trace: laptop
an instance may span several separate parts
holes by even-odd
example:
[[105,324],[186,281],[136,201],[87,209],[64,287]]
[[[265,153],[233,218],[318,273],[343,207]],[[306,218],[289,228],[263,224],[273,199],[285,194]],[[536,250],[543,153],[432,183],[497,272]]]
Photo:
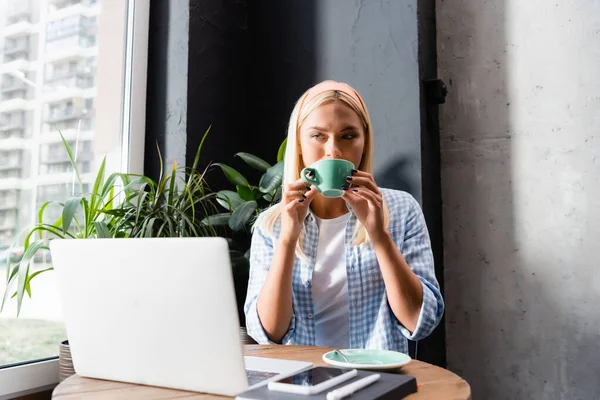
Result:
[[231,396],[311,368],[313,363],[255,357],[244,357],[239,332],[239,323],[228,244],[224,238],[128,238],[124,239],[56,239],[50,242],[51,255],[57,276],[65,323],[75,370],[80,376]]

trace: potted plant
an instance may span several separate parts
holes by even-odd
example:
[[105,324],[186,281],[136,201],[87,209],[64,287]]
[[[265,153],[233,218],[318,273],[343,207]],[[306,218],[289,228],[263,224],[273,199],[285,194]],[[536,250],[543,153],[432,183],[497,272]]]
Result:
[[281,198],[284,165],[283,161],[287,139],[282,142],[279,148],[275,164],[272,165],[257,156],[244,152],[240,152],[234,155],[240,158],[250,167],[263,173],[258,184],[251,184],[245,176],[234,168],[222,163],[214,163],[213,166],[220,168],[229,182],[234,186],[235,190],[222,190],[216,193],[216,201],[225,211],[208,217],[214,225],[226,225],[232,230],[233,245],[232,260],[239,318],[242,325],[241,332],[242,341],[251,344],[252,340],[245,334],[245,317],[243,311],[243,306],[247,290],[249,271],[251,228],[256,218],[264,210],[279,202]]
[[[211,192],[205,180],[206,169],[201,172],[197,170],[202,146],[208,134],[207,129],[199,146],[191,168],[179,167],[175,163],[155,181],[147,176],[119,173],[114,173],[107,176],[105,159],[101,162],[90,193],[84,193],[82,180],[72,150],[61,133],[61,138],[74,172],[80,192],[60,202],[54,201],[45,202],[37,212],[37,222],[19,245],[23,247],[23,255],[15,262],[13,257],[6,257],[6,287],[0,307],[2,311],[10,294],[17,299],[17,315],[19,315],[24,295],[31,297],[31,283],[33,279],[43,273],[53,270],[51,267],[36,271],[32,271],[32,262],[39,251],[49,251],[48,242],[56,238],[70,239],[147,237],[217,236],[217,231],[208,216],[217,212],[216,194]],[[74,373],[67,341],[60,343],[59,364],[61,380]],[[60,216],[53,222],[47,222],[46,212],[53,207],[60,209]],[[162,157],[159,150],[159,157],[162,171]]]

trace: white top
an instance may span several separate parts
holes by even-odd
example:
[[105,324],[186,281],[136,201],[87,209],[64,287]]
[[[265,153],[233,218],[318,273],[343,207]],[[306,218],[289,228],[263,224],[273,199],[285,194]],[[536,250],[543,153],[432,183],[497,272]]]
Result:
[[319,230],[316,260],[312,280],[312,294],[315,313],[315,320],[316,346],[323,346],[339,348],[349,348],[349,318],[348,295],[345,256],[345,226],[351,215],[349,212],[341,216],[333,219],[322,219],[315,217]]

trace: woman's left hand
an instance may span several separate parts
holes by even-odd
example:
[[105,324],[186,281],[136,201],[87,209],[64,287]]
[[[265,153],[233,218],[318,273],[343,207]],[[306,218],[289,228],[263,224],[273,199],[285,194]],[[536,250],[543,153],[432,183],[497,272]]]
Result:
[[353,174],[346,187],[349,189],[344,190],[343,198],[351,206],[353,212],[366,229],[372,241],[375,241],[387,233],[387,228],[384,224],[383,199],[382,195],[375,182],[371,174],[362,171],[358,171]]

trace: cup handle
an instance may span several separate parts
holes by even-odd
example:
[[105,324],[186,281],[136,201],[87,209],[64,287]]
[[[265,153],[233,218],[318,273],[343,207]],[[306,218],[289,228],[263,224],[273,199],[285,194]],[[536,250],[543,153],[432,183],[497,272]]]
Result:
[[316,185],[319,183],[318,180],[307,177],[306,174],[307,172],[311,172],[316,178],[316,172],[313,168],[309,168],[307,167],[302,170],[300,175],[301,175],[302,180],[310,184],[312,184]]

